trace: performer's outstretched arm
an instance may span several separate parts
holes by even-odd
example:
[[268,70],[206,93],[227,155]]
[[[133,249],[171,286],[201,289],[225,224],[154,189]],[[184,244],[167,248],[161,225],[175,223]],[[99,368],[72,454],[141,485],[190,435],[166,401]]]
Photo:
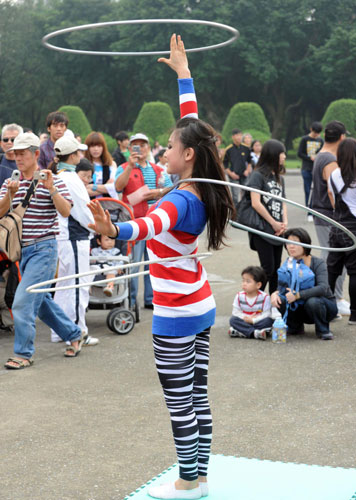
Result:
[[180,110],[181,118],[187,117],[198,118],[197,102],[193,83],[183,42],[179,34],[177,37],[174,33],[170,41],[170,59],[163,58],[159,58],[157,62],[162,62],[166,64],[176,72],[178,77]]

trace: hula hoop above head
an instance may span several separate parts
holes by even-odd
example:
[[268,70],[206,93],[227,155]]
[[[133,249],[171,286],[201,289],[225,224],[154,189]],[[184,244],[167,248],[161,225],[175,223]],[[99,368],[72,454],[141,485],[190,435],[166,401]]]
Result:
[[[203,252],[194,254],[179,256],[130,263],[122,265],[122,264],[115,266],[110,266],[96,270],[85,272],[59,278],[56,278],[42,282],[29,286],[25,291],[29,293],[45,293],[55,291],[65,290],[84,287],[89,287],[88,283],[84,283],[62,287],[46,288],[38,288],[48,285],[54,284],[60,282],[97,274],[105,274],[105,271],[121,270],[144,265],[166,262],[174,262],[179,260],[192,259],[203,259],[211,256],[212,252]],[[112,278],[105,279],[95,282],[95,285],[118,281],[148,274],[149,270],[135,273],[129,275],[125,274]],[[111,258],[110,260],[120,260],[120,256],[115,258]]]
[[185,52],[199,52],[223,47],[232,43],[238,38],[239,34],[238,30],[230,26],[212,21],[184,19],[143,19],[139,20],[128,20],[104,22],[76,26],[68,28],[57,30],[46,35],[42,39],[42,44],[46,47],[52,50],[69,53],[89,55],[114,56],[153,56],[170,54],[170,50],[162,51],[128,52],[112,51],[108,52],[104,51],[95,51],[72,49],[61,47],[48,43],[49,40],[59,35],[87,29],[93,29],[103,27],[120,25],[145,24],[184,24],[205,25],[217,28],[232,33],[232,37],[226,41],[216,44],[196,48],[186,49]]
[[[242,189],[246,191],[255,192],[261,195],[276,199],[299,208],[307,212],[312,214],[336,227],[342,231],[351,239],[353,243],[350,247],[336,248],[322,247],[315,245],[311,245],[293,240],[293,245],[298,245],[306,248],[336,252],[346,252],[356,249],[356,236],[341,224],[326,216],[310,208],[291,200],[263,191],[247,186],[219,180],[212,179],[192,178],[184,179],[177,182],[177,184],[184,183],[196,183],[198,182],[225,185],[235,189]],[[278,236],[272,235],[244,225],[231,220],[229,222],[234,228],[245,230],[261,236],[285,243],[290,243],[290,240]]]

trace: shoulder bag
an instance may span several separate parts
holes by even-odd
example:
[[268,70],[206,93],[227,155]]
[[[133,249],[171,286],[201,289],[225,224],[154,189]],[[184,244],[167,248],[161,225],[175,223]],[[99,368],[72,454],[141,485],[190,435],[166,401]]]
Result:
[[0,248],[7,256],[10,261],[15,262],[21,259],[22,224],[23,217],[38,184],[38,180],[34,180],[31,184],[23,200],[16,208],[0,219]]

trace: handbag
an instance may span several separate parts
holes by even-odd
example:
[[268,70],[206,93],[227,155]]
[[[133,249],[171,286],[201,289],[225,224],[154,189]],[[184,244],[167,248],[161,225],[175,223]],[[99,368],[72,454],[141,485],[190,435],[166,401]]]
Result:
[[22,248],[21,246],[22,236],[22,223],[24,215],[38,184],[38,180],[34,180],[27,191],[25,198],[22,201],[16,208],[12,210],[6,215],[0,219],[0,248],[7,256],[10,261],[13,262],[20,260]]
[[239,223],[254,229],[270,234],[274,234],[274,231],[271,225],[262,217],[258,213],[251,205],[251,200],[244,195],[238,203],[236,208],[237,212],[236,216],[235,221]]

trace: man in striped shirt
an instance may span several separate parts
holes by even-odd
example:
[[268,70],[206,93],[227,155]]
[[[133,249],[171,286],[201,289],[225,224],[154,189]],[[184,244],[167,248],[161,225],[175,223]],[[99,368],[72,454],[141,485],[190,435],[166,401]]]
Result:
[[[172,186],[172,182],[163,168],[147,161],[150,150],[148,137],[144,134],[138,133],[130,137],[130,156],[128,162],[119,166],[116,172],[115,187],[118,192],[122,191],[123,196],[122,200],[127,203],[133,206],[134,217],[136,218],[145,216],[149,208],[155,201],[163,196],[167,190],[165,188]],[[146,248],[146,242],[143,240],[136,242],[133,251],[133,262],[140,262],[143,258],[148,261],[148,256]],[[152,301],[153,299],[153,293],[149,274],[144,277],[144,304],[145,308],[153,309]],[[131,306],[135,306],[138,290],[138,278],[131,279]],[[132,269],[132,273],[137,273],[139,267]],[[148,269],[148,265],[144,270]]]
[[[35,350],[34,343],[36,332],[35,320],[37,316],[57,333],[65,341],[70,341],[71,345],[67,347],[65,356],[74,357],[80,352],[81,342],[81,329],[67,317],[59,306],[55,304],[50,293],[36,294],[26,293],[28,286],[53,278],[56,270],[57,260],[57,243],[55,238],[58,232],[57,210],[63,217],[68,217],[70,213],[72,202],[68,191],[64,183],[49,170],[43,170],[47,178],[39,182],[36,190],[30,201],[23,219],[22,250],[22,255],[20,263],[21,281],[16,291],[12,310],[15,329],[14,357],[10,358],[4,366],[9,369],[18,369],[28,367],[33,363],[32,356]],[[33,185],[36,172],[39,171],[38,162],[40,142],[38,137],[32,133],[23,133],[16,137],[13,147],[15,154],[17,166],[21,173],[20,181],[6,180],[3,185],[0,192],[0,217],[6,214],[12,204],[14,208],[21,203],[31,185]]]

